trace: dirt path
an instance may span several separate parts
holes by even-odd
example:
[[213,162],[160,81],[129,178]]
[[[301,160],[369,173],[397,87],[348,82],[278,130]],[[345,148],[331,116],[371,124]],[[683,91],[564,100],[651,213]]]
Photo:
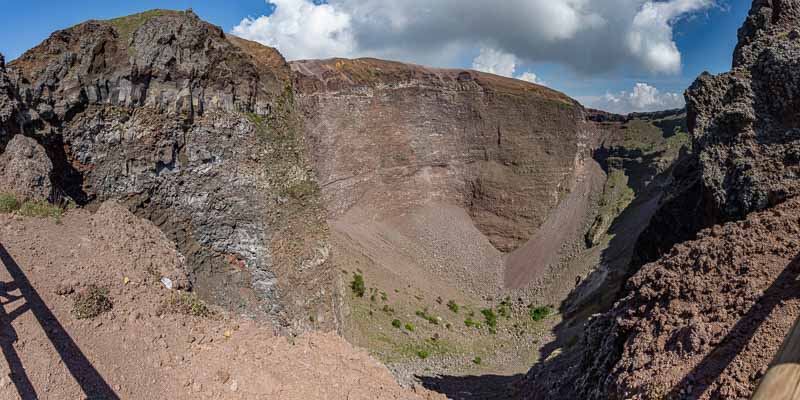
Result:
[[590,208],[590,194],[602,185],[605,176],[599,164],[592,159],[588,159],[578,165],[576,182],[570,193],[549,216],[536,233],[526,244],[510,254],[506,258],[504,278],[505,288],[520,289],[545,275],[548,266],[557,263],[561,256],[560,252],[563,245],[572,241],[577,237]]
[[[166,289],[154,275],[168,275],[183,267],[181,258],[156,227],[135,217],[122,208],[104,205],[95,216],[83,211],[70,212],[60,221],[0,215],[0,300],[0,347],[6,359],[0,361],[0,399],[165,399],[415,399],[434,398],[421,388],[416,392],[399,387],[387,369],[334,334],[314,333],[288,341],[275,335],[271,327],[219,312],[213,317],[198,317],[163,308],[177,291]],[[93,319],[77,319],[73,311],[73,300],[91,284],[107,289],[114,308]],[[181,277],[172,275],[177,285]]]

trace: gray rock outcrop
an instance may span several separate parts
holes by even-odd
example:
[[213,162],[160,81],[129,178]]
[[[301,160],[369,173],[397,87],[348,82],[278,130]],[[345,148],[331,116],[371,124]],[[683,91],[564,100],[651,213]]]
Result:
[[7,145],[4,153],[0,154],[0,192],[14,194],[19,201],[33,200],[38,201],[48,201],[53,192],[50,177],[52,170],[52,164],[45,151],[34,139],[20,135],[15,135]]

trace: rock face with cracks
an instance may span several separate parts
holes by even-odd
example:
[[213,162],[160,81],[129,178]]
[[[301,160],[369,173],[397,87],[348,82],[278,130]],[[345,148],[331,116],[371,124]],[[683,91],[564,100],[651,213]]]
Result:
[[137,214],[157,223],[187,259],[194,288],[208,299],[252,315],[266,315],[284,325],[305,329],[312,319],[319,326],[335,326],[332,297],[337,283],[328,259],[327,230],[313,175],[309,173],[300,121],[295,112],[290,68],[276,50],[227,35],[190,12],[153,11],[107,21],[90,21],[56,33],[20,57],[0,73],[0,91],[12,87],[12,95],[0,100],[0,120],[5,132],[10,132],[11,113],[4,111],[19,98],[24,131],[42,145],[53,165],[52,181],[57,197],[90,206],[106,199],[120,199]]

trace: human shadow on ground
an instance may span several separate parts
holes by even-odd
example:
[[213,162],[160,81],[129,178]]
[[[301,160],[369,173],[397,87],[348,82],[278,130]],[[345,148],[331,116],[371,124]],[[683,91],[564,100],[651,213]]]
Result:
[[[20,300],[25,302],[12,311],[7,313],[4,307],[0,307],[0,327],[2,334],[0,346],[11,371],[12,380],[22,400],[37,399],[37,394],[13,345],[17,338],[17,334],[12,325],[13,320],[24,313],[30,311],[39,323],[65,365],[88,399],[97,400],[119,400],[118,396],[86,357],[45,303],[19,266],[7,251],[0,242],[0,259],[11,277],[13,281],[0,285],[0,296],[3,300],[1,306]],[[20,295],[11,295],[15,291],[19,291]]]

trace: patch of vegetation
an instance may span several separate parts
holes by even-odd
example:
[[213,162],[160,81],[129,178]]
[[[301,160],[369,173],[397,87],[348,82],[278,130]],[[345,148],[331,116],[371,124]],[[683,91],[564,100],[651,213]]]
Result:
[[421,359],[426,359],[430,356],[430,352],[428,350],[422,349],[417,352],[418,357]]
[[539,307],[531,307],[529,311],[530,316],[532,320],[536,322],[541,321],[547,318],[552,312],[551,308],[546,306],[541,306]]
[[471,318],[467,318],[464,322],[466,327],[474,327],[479,325],[479,323],[477,323],[473,320]]
[[0,193],[0,213],[11,213],[17,211],[20,207],[19,202],[14,194],[6,193]]
[[385,302],[386,301],[388,301],[388,296],[386,292],[382,291],[381,292],[381,300]]
[[195,293],[183,292],[176,292],[178,293],[173,293],[163,306],[161,311],[188,315],[199,317],[209,317],[213,315],[212,311],[208,307]]
[[395,312],[394,308],[390,307],[390,306],[385,304],[382,309],[383,312],[388,314],[392,314]]
[[317,187],[314,183],[308,180],[304,180],[289,187],[286,190],[287,195],[297,200],[306,198],[315,194]]
[[366,290],[364,278],[362,274],[358,273],[354,273],[353,279],[351,282],[350,287],[353,293],[358,297],[364,297]]
[[29,201],[24,203],[23,203],[17,212],[21,215],[31,217],[44,218],[51,217],[59,220],[63,215],[63,208],[56,206],[44,201]]
[[457,314],[459,311],[459,306],[455,301],[451,300],[449,302],[448,300],[447,306],[452,312]]
[[117,32],[123,44],[127,46],[134,31],[150,19],[155,17],[175,13],[179,13],[179,11],[163,10],[157,9],[159,10],[152,10],[137,14],[132,15],[109,20],[106,22],[112,25]]
[[406,323],[405,325],[405,329],[410,332],[414,332],[415,330],[415,326],[411,323]]
[[511,315],[511,306],[512,306],[510,297],[506,297],[503,301],[501,301],[500,305],[498,308],[498,314],[503,317],[507,319],[509,319]]
[[483,315],[485,319],[486,324],[491,328],[493,328],[493,329],[497,327],[497,314],[491,309],[484,309],[480,311]]
[[476,357],[471,361],[476,365],[480,365],[482,364],[482,360],[481,357]]
[[80,291],[79,291],[74,300],[73,307],[73,314],[79,319],[89,319],[94,318],[112,309],[113,305],[108,295],[108,289],[92,285]]
[[402,325],[401,321],[398,319],[394,319],[391,324],[392,324],[392,326],[398,329],[400,329]]
[[428,314],[427,309],[423,311],[419,310],[415,313],[417,316],[426,320],[431,324],[437,325],[442,321],[441,317],[439,317]]

